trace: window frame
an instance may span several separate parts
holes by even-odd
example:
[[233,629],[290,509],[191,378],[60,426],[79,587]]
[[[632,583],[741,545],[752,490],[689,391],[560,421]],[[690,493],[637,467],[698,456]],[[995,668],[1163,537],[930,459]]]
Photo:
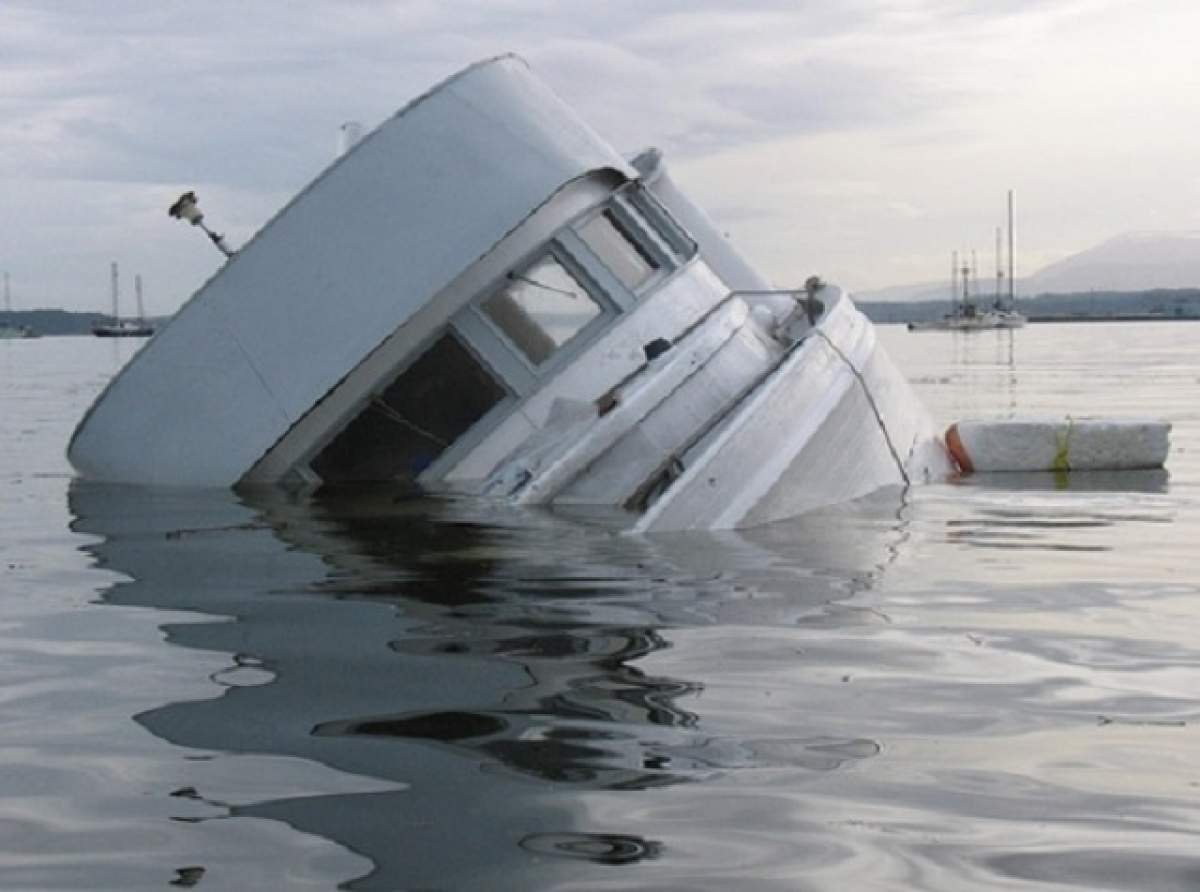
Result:
[[[621,315],[634,309],[643,297],[656,290],[692,259],[699,249],[695,242],[643,185],[634,181],[623,186],[600,203],[576,216],[536,249],[491,284],[450,320],[450,324],[510,389],[519,399],[534,391],[542,379],[550,377],[572,361]],[[486,311],[483,306],[509,284],[513,275],[525,274],[546,256],[555,259],[580,285],[588,297],[601,311],[540,363],[535,363]],[[634,289],[628,288],[605,264],[578,231],[605,212],[611,214],[621,235],[631,242],[631,249],[644,251],[656,265],[654,272]]]
[[646,222],[644,230],[654,243],[671,256],[675,268],[681,267],[695,257],[699,249],[698,244],[662,203],[641,182],[635,182],[620,191],[614,199],[628,213],[632,213]]
[[[585,247],[588,253],[619,283],[622,290],[637,298],[651,290],[675,268],[673,259],[642,225],[640,220],[624,206],[616,201],[609,201],[582,217],[571,226],[571,231]],[[583,234],[584,229],[600,219],[609,219],[609,224],[628,245],[631,250],[645,261],[650,273],[639,282],[631,286],[626,283],[606,264],[601,256]]]
[[499,399],[457,437],[444,448],[441,453],[412,479],[413,484],[423,485],[430,480],[438,479],[462,457],[481,443],[511,412],[521,397],[514,389],[507,378],[468,337],[452,323],[440,327],[423,340],[418,348],[408,353],[400,363],[371,390],[366,400],[356,405],[336,431],[311,449],[306,457],[295,465],[295,469],[303,476],[323,485],[337,485],[335,481],[326,480],[313,466],[318,457],[366,411],[382,393],[392,386],[444,338],[450,337],[492,381],[502,394]]
[[[514,380],[520,382],[519,394],[531,389],[535,381],[550,374],[575,357],[594,339],[595,335],[619,315],[622,308],[603,284],[596,282],[591,264],[577,262],[569,242],[562,240],[562,232],[503,276],[495,287],[485,290],[467,309],[452,320],[452,325],[465,333],[467,337],[477,343],[477,351],[487,356],[498,355],[497,344],[506,355],[499,363],[501,374],[511,373]],[[484,308],[485,304],[507,288],[513,277],[523,275],[546,258],[552,258],[579,284],[587,298],[599,309],[599,313],[576,331],[541,362],[534,362]]]

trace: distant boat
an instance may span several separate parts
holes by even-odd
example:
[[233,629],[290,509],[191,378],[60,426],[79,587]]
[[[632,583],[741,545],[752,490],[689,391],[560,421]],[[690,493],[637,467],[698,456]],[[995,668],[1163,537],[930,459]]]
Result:
[[[0,340],[21,339],[35,338],[39,336],[35,331],[27,326],[7,322],[0,322]],[[11,297],[9,275],[7,271],[3,273],[3,290],[4,308],[6,315],[11,315]]]
[[908,330],[913,331],[944,330],[951,331],[969,331],[1022,328],[1028,321],[1024,315],[1014,309],[996,308],[980,311],[973,303],[959,304],[955,311],[935,320],[908,323]]
[[[1000,267],[1000,231],[997,227],[996,254],[996,294],[992,307],[981,310],[970,293],[969,280],[971,269],[965,262],[959,267],[956,251],[953,257],[951,283],[952,304],[951,311],[939,319],[907,323],[909,331],[969,331],[1022,328],[1026,323],[1027,318],[1016,309],[1013,288],[1013,217],[1012,190],[1008,194],[1008,301],[1003,301],[1001,297],[1001,286],[1004,275]],[[961,299],[959,295],[958,277],[962,273]]]
[[120,320],[115,323],[104,323],[93,326],[92,333],[98,337],[150,337],[154,332],[154,327],[131,320]]
[[0,323],[0,340],[37,338],[39,335],[27,326],[19,325],[14,325],[7,323]]
[[150,337],[154,332],[154,327],[145,322],[143,309],[141,275],[135,276],[135,289],[138,312],[136,319],[121,319],[119,312],[119,304],[118,269],[115,261],[111,266],[112,296],[112,322],[100,323],[93,326],[92,333],[98,337]]

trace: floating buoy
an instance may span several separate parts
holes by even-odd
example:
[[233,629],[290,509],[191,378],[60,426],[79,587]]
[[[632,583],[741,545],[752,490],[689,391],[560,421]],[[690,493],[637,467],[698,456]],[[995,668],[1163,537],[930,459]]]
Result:
[[1162,420],[1067,419],[1023,419],[957,422],[947,429],[945,437],[946,446],[962,472],[1106,470],[1125,470],[1161,468],[1166,462],[1171,424]]

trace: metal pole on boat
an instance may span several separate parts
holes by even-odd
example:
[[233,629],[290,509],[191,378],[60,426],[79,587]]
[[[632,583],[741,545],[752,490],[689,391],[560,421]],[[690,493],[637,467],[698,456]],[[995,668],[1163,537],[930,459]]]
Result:
[[337,159],[348,153],[363,137],[363,125],[357,121],[348,121],[339,126],[336,154]]
[[222,235],[210,230],[203,222],[204,216],[198,206],[194,191],[189,191],[180,196],[168,210],[169,216],[182,220],[198,227],[205,232],[216,247],[228,258],[233,256],[235,252],[227,246]]
[[964,252],[961,266],[962,290],[962,303],[964,312],[969,303],[970,267],[967,262],[966,253]]
[[1002,268],[1001,237],[1001,231],[1000,227],[996,227],[995,234],[995,252],[996,274],[995,305],[999,307],[1002,296],[1002,283],[1004,274]]
[[140,274],[135,274],[135,290],[137,313],[137,317],[139,325],[144,322],[144,315],[142,289],[142,278]]
[[1014,237],[1013,190],[1009,189],[1008,194],[1008,293],[1010,309],[1015,305],[1014,286]]
[[952,315],[956,311],[958,304],[957,288],[958,266],[957,251],[952,251],[951,276],[951,311]]
[[111,282],[112,316],[115,324],[119,322],[119,317],[118,298],[119,290],[118,265],[116,261],[113,261],[110,268]]

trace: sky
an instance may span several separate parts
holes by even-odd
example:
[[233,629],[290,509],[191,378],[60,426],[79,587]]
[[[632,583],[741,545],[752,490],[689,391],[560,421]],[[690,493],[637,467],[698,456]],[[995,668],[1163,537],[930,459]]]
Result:
[[13,308],[108,309],[110,261],[119,262],[127,306],[135,272],[143,276],[148,313],[170,314],[217,270],[223,258],[201,233],[166,216],[179,193],[196,190],[208,224],[239,246],[333,160],[340,124],[353,119],[371,128],[439,80],[478,60],[513,51],[619,150],[661,147],[673,176],[759,268],[783,288],[816,274],[857,291],[947,278],[951,251],[977,251],[982,276],[994,271],[995,227],[1004,225],[1007,190],[1016,194],[1018,276],[1124,232],[1200,230],[1200,5],[1192,0],[749,0],[609,0],[599,3],[516,0],[252,0],[0,0],[0,268],[10,273]]

